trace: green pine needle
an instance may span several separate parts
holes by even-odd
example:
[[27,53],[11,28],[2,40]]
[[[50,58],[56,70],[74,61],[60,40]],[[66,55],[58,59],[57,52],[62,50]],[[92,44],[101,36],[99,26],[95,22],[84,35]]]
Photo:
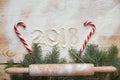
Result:
[[[113,73],[95,73],[95,75],[91,76],[83,76],[85,77],[77,76],[70,76],[66,77],[62,76],[55,76],[57,77],[52,76],[51,78],[51,76],[43,77],[44,76],[32,77],[28,75],[30,74],[16,74],[10,75],[11,79],[12,80],[120,80],[120,58],[116,57],[118,56],[118,52],[119,52],[117,47],[112,45],[111,47],[110,47],[106,50],[104,50],[100,49],[98,45],[90,44],[91,45],[87,45],[87,47],[85,49],[84,53],[80,54],[79,53],[76,49],[72,48],[70,48],[68,52],[69,52],[69,57],[70,55],[71,62],[69,62],[69,63],[73,62],[71,63],[91,63],[95,65],[96,66],[115,66],[117,69],[117,71]],[[26,54],[24,57],[23,61],[20,62],[22,63],[16,64],[15,64],[13,60],[8,61],[8,63],[6,67],[6,68],[11,67],[17,66],[18,67],[27,67],[31,64],[52,64],[56,63],[54,64],[61,63],[59,64],[63,63],[67,63],[66,59],[65,58],[61,58],[59,57],[60,51],[58,47],[57,46],[53,46],[52,51],[51,51],[43,57],[42,52],[42,51],[41,47],[37,44],[33,44],[32,51],[33,49],[33,53],[32,55]]]
[[44,63],[51,63],[51,64],[55,63],[59,63],[59,50],[57,46],[54,46],[51,52],[50,52],[46,55],[44,59]]

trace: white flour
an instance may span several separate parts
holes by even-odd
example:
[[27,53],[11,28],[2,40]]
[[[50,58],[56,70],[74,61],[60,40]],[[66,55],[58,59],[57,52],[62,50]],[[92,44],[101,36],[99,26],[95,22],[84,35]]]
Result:
[[[115,0],[35,0],[37,1],[29,0],[10,0],[8,4],[5,6],[4,10],[6,14],[5,13],[6,24],[4,27],[4,32],[8,38],[10,49],[13,50],[17,48],[18,48],[18,53],[26,53],[26,52],[22,44],[18,38],[17,38],[13,28],[14,24],[19,21],[24,21],[25,23],[28,27],[24,30],[23,28],[19,27],[20,31],[23,35],[28,43],[29,44],[31,45],[32,41],[32,36],[35,36],[31,34],[34,30],[42,29],[44,32],[45,30],[47,35],[47,30],[54,28],[59,32],[60,29],[63,28],[68,29],[72,27],[72,28],[76,28],[78,30],[77,37],[79,38],[79,42],[73,47],[75,47],[79,50],[86,36],[89,32],[92,29],[88,27],[88,28],[83,27],[83,22],[87,20],[91,20],[95,23],[97,28],[95,33],[90,41],[90,43],[94,42],[94,43],[98,44],[100,43],[96,41],[98,40],[100,36],[105,36],[108,38],[114,34],[118,28],[120,24],[119,20],[120,18],[120,7],[119,3],[117,6]],[[65,48],[61,48],[61,55],[64,54],[64,56],[67,56],[67,52],[71,45],[70,44],[69,39],[68,37],[70,36],[67,30],[65,33],[65,35],[67,44]],[[46,47],[43,47],[45,51],[44,53],[45,53],[51,49],[50,45]]]

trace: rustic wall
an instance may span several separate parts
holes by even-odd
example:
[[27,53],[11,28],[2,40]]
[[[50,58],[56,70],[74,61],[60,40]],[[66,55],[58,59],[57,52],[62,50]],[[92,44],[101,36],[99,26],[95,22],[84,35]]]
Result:
[[[62,43],[58,42],[59,46],[61,47],[60,49],[62,50],[61,55],[65,53],[62,52],[66,51],[67,53],[67,49],[71,46],[73,46],[79,49],[83,42],[86,36],[91,29],[92,28],[85,28],[81,25],[84,21],[89,20],[93,21],[96,25],[97,29],[94,35],[91,39],[89,43],[94,43],[99,45],[103,48],[106,48],[113,44],[118,46],[119,50],[120,48],[120,41],[119,43],[120,37],[120,21],[119,23],[120,15],[120,0],[72,0],[66,1],[68,0],[43,0],[45,1],[39,0],[35,1],[31,0],[0,0],[0,63],[6,63],[7,60],[13,59],[17,62],[21,61],[23,57],[23,55],[27,52],[22,44],[14,32],[13,27],[16,22],[20,21],[24,21],[28,27],[24,30],[24,29],[19,27],[20,30],[23,35],[24,36],[30,46],[34,40],[35,42],[34,38],[37,37],[38,33],[33,31],[41,29],[42,33],[40,33],[41,36],[46,38],[42,40],[39,42],[46,43],[43,45],[41,44],[43,47],[44,53],[45,53],[51,49],[50,45],[57,44],[51,42],[45,37],[48,35],[50,39],[53,39],[53,41],[57,42],[57,40],[55,40],[56,36],[58,33],[66,38],[64,39],[59,38],[58,40],[64,42]],[[1,79],[7,77],[8,79],[8,75],[6,75],[4,71],[4,66],[6,65],[0,65],[0,77]],[[77,37],[73,39],[73,42],[71,41],[72,35],[69,30],[77,30],[78,33],[75,33]],[[52,33],[50,32],[53,28],[55,29]],[[78,41],[74,42],[74,39],[76,40]],[[47,34],[51,33],[51,35]],[[64,55],[67,56],[67,55],[68,54]],[[45,44],[47,45],[46,47]]]

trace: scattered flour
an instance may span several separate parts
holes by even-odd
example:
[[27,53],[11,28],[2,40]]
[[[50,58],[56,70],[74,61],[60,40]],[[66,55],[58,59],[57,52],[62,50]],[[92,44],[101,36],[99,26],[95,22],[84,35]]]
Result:
[[[19,27],[20,31],[23,35],[28,43],[29,44],[31,45],[32,43],[32,39],[31,34],[34,30],[39,29],[48,30],[46,29],[56,28],[59,32],[59,29],[64,28],[69,29],[67,28],[73,27],[78,29],[79,31],[80,32],[76,35],[79,37],[79,44],[75,46],[78,49],[78,51],[81,46],[86,36],[91,29],[92,28],[87,28],[83,27],[82,23],[87,20],[91,20],[95,23],[97,28],[95,34],[90,41],[91,43],[93,42],[97,44],[99,44],[98,40],[100,36],[105,36],[108,38],[114,34],[118,28],[118,27],[120,24],[119,20],[120,18],[120,4],[116,5],[116,2],[113,0],[35,0],[37,1],[31,0],[10,0],[8,4],[5,6],[4,10],[6,14],[5,13],[6,24],[4,27],[4,32],[8,38],[10,49],[13,50],[17,48],[19,48],[18,53],[26,53],[26,51],[23,46],[19,39],[17,38],[13,28],[14,24],[19,21],[24,21],[28,27],[24,30],[23,28]],[[68,43],[66,48],[61,48],[61,55],[67,56],[67,52],[71,45]],[[51,48],[48,46],[43,49],[43,53],[44,53],[48,52]],[[20,14],[24,13],[27,13],[28,12],[30,12],[27,18],[26,19]],[[70,39],[67,37],[66,36],[67,42]],[[65,32],[65,34],[69,34],[67,33]],[[26,12],[22,12],[25,11],[27,11]]]

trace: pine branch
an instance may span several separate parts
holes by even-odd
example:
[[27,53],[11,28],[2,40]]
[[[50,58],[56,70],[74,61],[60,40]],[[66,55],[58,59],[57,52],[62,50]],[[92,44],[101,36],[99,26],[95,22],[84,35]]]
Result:
[[6,65],[5,69],[11,67],[15,66],[14,65],[14,61],[13,60],[9,60],[8,62],[7,60],[7,67]]
[[27,67],[31,64],[35,64],[36,63],[35,58],[35,57],[29,54],[26,54],[22,62],[20,63],[24,66],[22,67]]
[[[72,61],[72,63],[80,63],[82,62],[87,63],[91,63],[95,65],[96,66],[106,66],[110,65],[111,66],[115,66],[117,69],[117,71],[113,73],[95,73],[95,75],[91,76],[87,76],[83,77],[77,76],[66,77],[62,76],[61,77],[57,76],[55,77],[51,76],[45,77],[42,76],[38,77],[30,77],[29,74],[15,74],[10,76],[11,78],[11,80],[120,80],[120,58],[117,57],[118,53],[118,50],[116,46],[112,46],[105,51],[106,50],[102,50],[97,46],[99,45],[89,44],[91,45],[87,45],[87,47],[86,47],[84,52],[83,55],[80,55],[77,50],[73,48],[69,49],[69,54]],[[67,62],[64,58],[60,59],[59,56],[60,51],[58,47],[56,46],[53,47],[52,51],[50,51],[43,59],[41,47],[37,44],[33,44],[33,53],[32,55],[26,54],[23,61],[19,64],[14,64],[13,60],[9,61],[8,62],[8,66],[6,67],[19,66],[17,65],[27,67],[31,64],[34,64],[41,63],[39,64],[46,63],[44,64],[48,63],[52,63],[50,64],[57,63],[65,63]]]
[[51,63],[51,64],[55,63],[59,63],[59,50],[57,46],[54,46],[52,50],[52,51],[47,54],[46,55],[44,59],[44,63]]
[[70,58],[71,58],[73,63],[83,63],[84,62],[81,58],[81,56],[77,50],[73,48],[70,48],[69,51]]
[[35,61],[35,63],[43,63],[42,52],[41,46],[37,45],[39,44],[34,43],[32,47],[33,52],[32,55],[34,57]]

